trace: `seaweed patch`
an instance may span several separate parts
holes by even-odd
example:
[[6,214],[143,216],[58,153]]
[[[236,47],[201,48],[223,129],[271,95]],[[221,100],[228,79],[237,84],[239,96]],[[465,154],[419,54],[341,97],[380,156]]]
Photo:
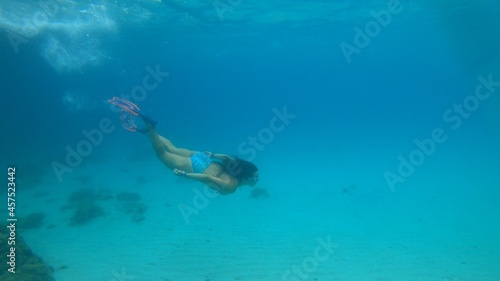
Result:
[[270,196],[269,192],[265,189],[264,188],[254,187],[250,195],[250,198],[257,199],[262,199],[269,198]]
[[30,214],[27,216],[19,219],[19,229],[35,229],[41,227],[43,224],[45,216],[45,214],[41,212],[37,212],[35,213]]
[[63,210],[73,210],[73,213],[71,217],[68,225],[73,226],[86,224],[96,218],[100,217],[104,215],[102,208],[98,205],[97,205],[96,201],[102,200],[106,200],[112,198],[112,195],[106,190],[100,190],[98,193],[91,189],[86,189],[84,188],[79,190],[72,193],[68,198],[68,204],[60,208]]
[[141,198],[139,194],[130,192],[121,192],[117,194],[116,198],[118,202],[117,209],[122,212],[126,214],[131,216],[131,221],[138,223],[145,219],[144,214],[147,210],[147,206],[141,202]]

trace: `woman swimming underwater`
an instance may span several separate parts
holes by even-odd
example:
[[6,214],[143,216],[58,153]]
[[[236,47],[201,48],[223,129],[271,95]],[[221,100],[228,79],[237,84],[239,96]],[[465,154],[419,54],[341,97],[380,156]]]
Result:
[[[253,163],[240,159],[234,158],[224,154],[216,154],[209,152],[200,152],[174,146],[171,141],[159,135],[155,128],[156,122],[147,117],[141,113],[139,107],[129,101],[115,97],[108,101],[112,104],[122,108],[120,117],[123,125],[126,129],[143,133],[149,137],[158,158],[170,169],[177,175],[193,179],[203,183],[222,194],[228,194],[232,193],[239,187],[245,185],[254,186],[258,180],[258,169]],[[140,117],[146,125],[146,129],[138,129],[132,120],[131,115]]]

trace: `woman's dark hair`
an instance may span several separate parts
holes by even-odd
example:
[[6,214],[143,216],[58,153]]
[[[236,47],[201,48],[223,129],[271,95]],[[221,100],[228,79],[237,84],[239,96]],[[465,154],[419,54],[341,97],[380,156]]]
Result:
[[258,171],[258,168],[252,163],[248,161],[240,159],[232,159],[230,160],[226,160],[222,162],[222,166],[225,172],[239,180],[249,179],[249,178],[253,177],[254,173]]

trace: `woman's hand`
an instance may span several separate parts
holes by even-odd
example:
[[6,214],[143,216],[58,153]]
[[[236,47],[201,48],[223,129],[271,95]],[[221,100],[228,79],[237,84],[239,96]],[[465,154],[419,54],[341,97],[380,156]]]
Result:
[[174,174],[178,176],[186,176],[187,172],[184,171],[176,168],[176,169],[173,170]]

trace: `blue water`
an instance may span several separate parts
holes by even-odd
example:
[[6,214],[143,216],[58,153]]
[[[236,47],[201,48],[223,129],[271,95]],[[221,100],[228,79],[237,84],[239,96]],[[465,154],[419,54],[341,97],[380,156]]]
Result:
[[[19,230],[33,250],[54,269],[56,280],[119,280],[113,273],[125,267],[138,280],[454,280],[499,280],[500,245],[499,190],[500,122],[500,4],[493,0],[471,1],[269,1],[47,1],[45,7],[36,1],[0,1],[0,98],[2,141],[0,152],[3,167],[17,167],[19,218],[38,211],[46,214],[41,227]],[[234,194],[209,200],[211,205],[187,221],[180,204],[193,204],[193,190],[202,190],[204,185],[179,179],[157,160],[146,136],[123,130],[117,112],[105,101],[117,95],[135,102],[145,114],[158,121],[157,130],[179,147],[225,153],[252,161],[259,167],[260,180],[256,187],[269,194],[252,198],[252,187],[242,187]],[[70,225],[71,212],[63,209],[72,193],[81,189],[108,190],[115,199],[98,202],[105,214],[78,226]],[[147,209],[141,222],[119,221],[125,214],[118,208],[116,195],[124,191],[138,193]],[[324,260],[311,265],[317,241],[329,235],[339,247]],[[80,239],[98,236],[101,243],[115,248],[96,253],[100,258],[93,262],[85,248],[95,242]],[[92,145],[83,131],[101,134]],[[173,249],[191,246],[186,254],[175,255]],[[215,246],[206,246],[204,238],[189,240],[193,237],[210,237]],[[150,251],[147,262],[141,252],[141,245]],[[73,256],[57,253],[65,249],[76,252]],[[302,273],[290,269],[295,265],[301,266]],[[118,220],[120,227],[105,228]],[[131,233],[147,237],[134,240]],[[176,234],[163,235],[169,229]]]

